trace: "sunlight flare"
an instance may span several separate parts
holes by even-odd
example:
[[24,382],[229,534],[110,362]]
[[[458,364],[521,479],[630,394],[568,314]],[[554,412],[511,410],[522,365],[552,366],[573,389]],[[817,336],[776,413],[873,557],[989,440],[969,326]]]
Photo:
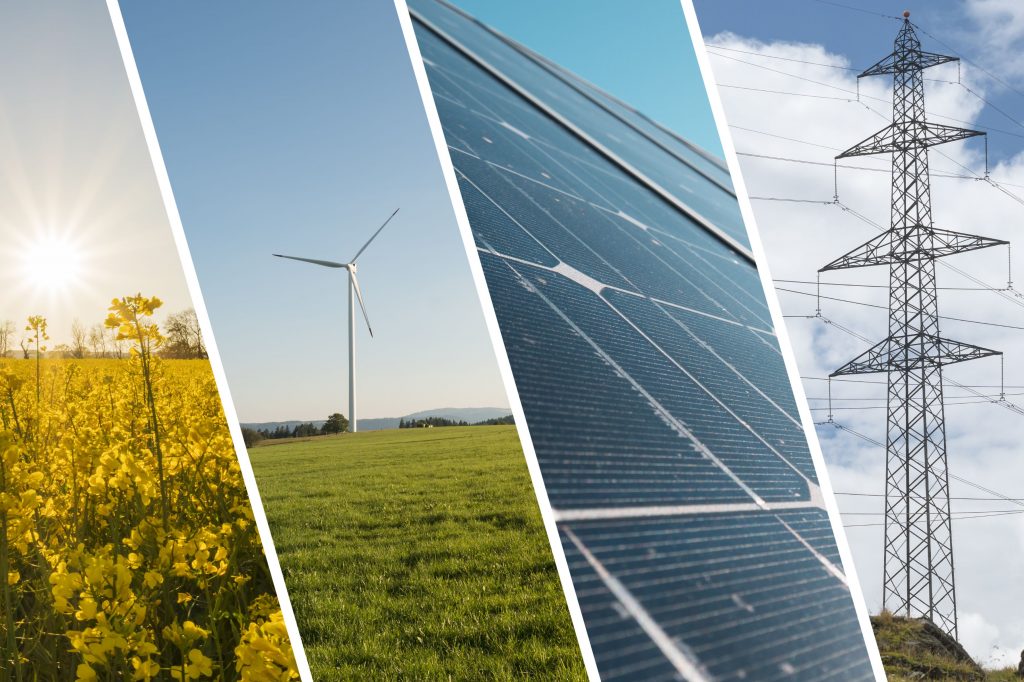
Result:
[[34,288],[54,292],[64,290],[78,283],[82,275],[83,262],[81,249],[67,236],[54,233],[48,233],[40,236],[25,247],[21,255],[22,267],[24,277]]

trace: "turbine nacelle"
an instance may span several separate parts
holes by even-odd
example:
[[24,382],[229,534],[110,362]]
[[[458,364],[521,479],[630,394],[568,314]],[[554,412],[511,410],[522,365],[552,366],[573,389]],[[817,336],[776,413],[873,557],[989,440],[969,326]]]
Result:
[[396,209],[389,217],[373,234],[370,238],[357,252],[350,262],[346,263],[278,254],[271,254],[278,257],[304,262],[335,269],[346,269],[349,274],[351,284],[354,290],[367,327],[372,338],[373,332],[356,274],[358,268],[356,262],[358,258],[376,238],[397,213],[399,209]]

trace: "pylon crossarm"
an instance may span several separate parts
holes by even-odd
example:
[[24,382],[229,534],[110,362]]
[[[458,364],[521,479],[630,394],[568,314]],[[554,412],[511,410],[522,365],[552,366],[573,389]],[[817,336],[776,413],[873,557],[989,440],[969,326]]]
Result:
[[934,257],[941,257],[995,246],[1008,245],[1009,241],[937,228],[928,228],[929,233],[933,239],[934,245],[932,249]]
[[908,371],[927,366],[942,366],[1002,354],[997,351],[924,333],[919,333],[908,337],[888,337],[830,374],[830,377],[896,371]]
[[889,75],[917,69],[922,69],[946,63],[958,61],[960,58],[921,51],[911,52],[910,58],[898,62],[896,53],[890,54],[860,74],[857,78],[879,75]]
[[819,269],[819,272],[877,265],[888,264],[892,262],[889,256],[892,250],[892,231],[890,230],[875,237]]
[[945,365],[958,363],[986,357],[1002,355],[1002,352],[962,342],[937,337],[933,337],[936,344],[938,364]]
[[889,359],[893,342],[891,338],[887,338],[874,346],[833,372],[828,376],[833,377],[848,375],[886,372],[890,371]]
[[[921,246],[922,240],[902,239],[895,238],[898,233],[894,230],[890,230],[875,237],[821,268],[819,272],[842,269],[918,261],[937,258],[999,245],[1007,245],[1007,241],[936,228],[916,226],[918,230],[924,232],[928,238],[929,246],[925,247]],[[912,228],[902,228],[901,233],[909,234]]]
[[907,151],[914,149],[920,149],[969,138],[986,134],[980,131],[917,120],[913,121],[901,121],[890,125],[836,156],[836,160],[850,157]]

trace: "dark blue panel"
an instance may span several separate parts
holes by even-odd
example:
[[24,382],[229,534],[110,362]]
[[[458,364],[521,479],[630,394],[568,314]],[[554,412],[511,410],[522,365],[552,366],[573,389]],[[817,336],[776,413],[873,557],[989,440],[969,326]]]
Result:
[[[705,340],[680,319],[687,311],[674,311],[670,306],[660,305],[633,295],[610,291],[604,297],[646,334],[649,339],[705,387],[735,415],[750,426],[768,445],[807,476],[813,478],[814,470],[805,435],[800,425],[795,409],[787,410],[779,403],[773,403],[770,393],[765,392],[715,348],[720,336],[710,336]],[[732,325],[737,333],[754,334],[739,325]],[[687,314],[689,319],[702,316]],[[717,321],[722,327],[728,324]]]
[[[530,267],[483,254],[481,258],[503,337],[551,502],[557,509],[695,503],[750,502],[750,498],[718,468],[694,449],[691,441],[669,426],[642,395],[532,290],[531,285],[512,270]],[[551,281],[562,279],[558,275],[543,273]]]
[[489,186],[488,180],[493,172],[481,167],[476,173],[470,166],[475,162],[477,166],[485,165],[475,159],[455,157],[455,166],[459,173],[459,184],[461,193],[475,238],[479,245],[503,254],[514,254],[518,258],[549,267],[556,266],[559,260],[528,231],[528,221],[521,212],[515,212],[516,218],[512,218],[507,208],[508,202],[505,194],[496,192],[493,187],[488,187],[488,195],[483,193],[480,185]]
[[745,328],[727,324],[714,319],[670,308],[669,314],[683,322],[697,335],[714,346],[715,350],[790,414],[797,412],[794,396],[786,368],[774,336],[751,331]]
[[[585,202],[525,179],[496,169],[478,160],[462,156],[453,158],[458,169],[469,177],[482,193],[515,217],[519,227],[533,237],[534,243],[542,244],[546,251],[559,261],[567,263],[601,281],[620,288],[636,290],[595,248],[583,225],[558,221],[553,214],[565,211],[596,211]],[[494,250],[504,255],[523,258],[517,251],[504,251],[495,245]]]
[[841,566],[841,560],[835,541],[830,520],[827,513],[823,510],[816,509],[781,511],[776,515],[791,527],[816,550],[837,566]]
[[[568,523],[568,532],[572,532],[607,572],[615,576],[670,638],[685,643],[688,650],[717,680],[873,680],[860,630],[848,591],[786,527],[771,515],[749,513]],[[580,598],[583,611],[600,612],[609,596],[593,588]],[[573,550],[571,569],[585,573],[593,570],[564,534],[562,543]]]
[[[559,275],[517,263],[514,267],[530,284],[576,324],[618,367],[642,387],[653,400],[690,432],[742,480],[765,500],[776,501],[808,500],[809,492],[803,478],[781,459],[773,454],[757,436],[698,385],[595,293]],[[530,303],[529,309],[537,308],[537,303]]]
[[626,680],[643,680],[647,682],[678,682],[680,678],[677,671],[662,654],[655,644],[612,594],[573,544],[563,534],[562,539],[566,557],[572,571],[574,588],[586,623],[589,637],[603,682],[614,682]]

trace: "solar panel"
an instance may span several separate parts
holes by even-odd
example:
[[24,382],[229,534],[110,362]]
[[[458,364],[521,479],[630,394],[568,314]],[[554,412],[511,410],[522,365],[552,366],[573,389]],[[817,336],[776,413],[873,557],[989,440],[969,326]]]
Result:
[[413,0],[408,4],[478,252],[601,676],[607,680],[747,679],[872,680],[871,664],[814,472],[811,456],[729,179],[720,162],[602,91],[438,0]]

